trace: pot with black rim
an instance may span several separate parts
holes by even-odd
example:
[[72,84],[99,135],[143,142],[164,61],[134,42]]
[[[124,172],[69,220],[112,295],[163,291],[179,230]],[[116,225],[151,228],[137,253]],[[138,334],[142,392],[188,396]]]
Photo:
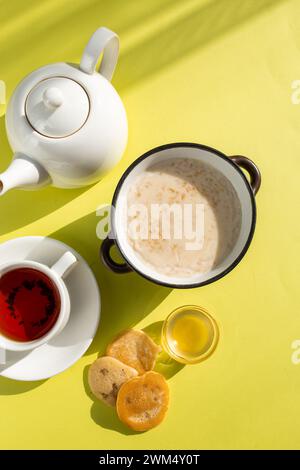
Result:
[[[229,273],[242,259],[250,246],[254,233],[256,221],[256,207],[255,196],[260,187],[261,181],[260,171],[252,160],[244,156],[238,155],[230,157],[211,147],[194,143],[171,143],[154,148],[137,159],[130,165],[122,176],[116,188],[112,202],[113,210],[111,220],[112,232],[102,243],[100,253],[103,263],[112,271],[116,273],[128,273],[134,271],[150,281],[160,285],[176,288],[188,288],[199,287],[214,282]],[[129,242],[123,222],[123,216],[126,205],[128,190],[138,175],[151,167],[154,163],[183,157],[193,159],[208,165],[222,174],[231,184],[234,189],[239,201],[241,210],[241,224],[239,233],[233,247],[226,257],[213,267],[209,272],[201,273],[191,277],[179,277],[161,274],[150,268],[132,248]],[[115,244],[124,259],[124,263],[119,263],[112,258],[111,249]],[[242,169],[249,175],[248,179]]]

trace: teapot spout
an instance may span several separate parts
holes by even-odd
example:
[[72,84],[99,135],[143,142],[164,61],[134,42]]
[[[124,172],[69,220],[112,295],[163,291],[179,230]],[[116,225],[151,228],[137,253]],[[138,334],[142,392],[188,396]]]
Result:
[[0,196],[1,196],[11,189],[35,189],[49,183],[50,179],[48,174],[44,168],[29,157],[21,153],[17,153],[7,170],[0,175]]

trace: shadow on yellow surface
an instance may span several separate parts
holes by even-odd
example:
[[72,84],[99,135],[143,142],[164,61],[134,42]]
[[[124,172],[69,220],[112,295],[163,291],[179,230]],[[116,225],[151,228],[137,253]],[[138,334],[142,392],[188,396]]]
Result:
[[38,387],[47,381],[47,380],[36,381],[32,382],[28,381],[29,382],[23,381],[18,381],[10,379],[4,377],[0,377],[0,395],[16,395],[24,393],[34,389]]
[[170,293],[171,289],[155,285],[135,273],[121,274],[116,274],[109,271],[101,262],[99,256],[99,251],[101,243],[96,234],[96,228],[98,220],[94,212],[70,224],[49,236],[62,241],[70,245],[84,257],[93,270],[99,284],[101,295],[101,316],[100,327],[93,343],[87,353],[88,355],[97,352],[102,354],[110,340],[118,333],[124,329],[133,327],[157,307]]
[[[84,48],[93,31],[102,25],[117,31],[121,37],[134,28],[141,25],[153,15],[160,14],[167,8],[173,8],[180,0],[152,0],[144,3],[139,0],[131,0],[127,3],[122,0],[74,0],[70,1],[54,0],[32,0],[24,2],[22,0],[13,2],[1,1],[1,8],[2,17],[5,21],[5,27],[1,28],[0,34],[1,54],[0,73],[1,79],[6,82],[10,93],[19,80],[36,68],[51,62],[64,61],[79,61]],[[11,51],[18,51],[18,59],[16,60],[15,54]]]
[[[285,0],[257,0],[253,1],[237,0],[201,0],[197,1],[185,0],[184,4],[178,0],[153,0],[146,2],[132,0],[125,2],[121,0],[75,0],[69,3],[58,0],[48,0],[41,2],[37,0],[22,2],[22,8],[16,8],[18,2],[6,2],[1,7],[2,15],[5,20],[5,26],[0,33],[1,55],[0,76],[7,84],[9,93],[21,78],[32,70],[49,62],[79,60],[84,47],[91,33],[100,26],[104,25],[116,31],[122,39],[128,34],[152,20],[157,25],[164,14],[172,15],[178,6],[182,10],[168,27],[162,26],[162,30],[136,43],[126,52],[121,54],[115,83],[121,89],[134,84],[142,78],[183,57],[185,53],[191,51],[198,46],[202,46],[233,28],[238,27],[242,22],[250,20],[253,16]],[[19,51],[17,62],[13,51]]]
[[90,413],[91,417],[95,423],[105,429],[110,429],[125,435],[132,435],[137,433],[126,427],[119,419],[117,415],[116,409],[105,404],[95,398],[91,392],[88,382],[88,372],[89,366],[85,366],[83,373],[83,380],[86,393],[93,402],[91,408]]
[[187,14],[181,15],[178,20],[173,22],[167,27],[147,38],[143,42],[136,44],[127,52],[120,57],[115,83],[116,87],[120,90],[125,89],[150,76],[165,67],[183,58],[188,54],[212,41],[217,39],[222,35],[248,21],[254,16],[273,6],[285,0],[257,0],[253,1],[237,0],[212,0],[208,2],[198,1],[199,5]]
[[[83,193],[87,188],[72,190],[62,190],[50,187],[48,187],[38,190],[41,192],[33,191],[12,190],[0,198],[0,212],[1,216],[0,227],[0,236],[9,232],[24,226],[54,211],[59,207],[63,206]],[[0,169],[0,173],[8,167],[11,161],[13,154],[8,142],[5,129],[4,116],[0,117],[0,156],[1,162]]]
[[[185,365],[179,363],[173,360],[163,349],[158,356],[155,367],[155,371],[161,373],[167,379],[169,379],[178,373]],[[156,344],[161,344],[161,336],[163,321],[159,321],[148,325],[143,330],[153,339]]]

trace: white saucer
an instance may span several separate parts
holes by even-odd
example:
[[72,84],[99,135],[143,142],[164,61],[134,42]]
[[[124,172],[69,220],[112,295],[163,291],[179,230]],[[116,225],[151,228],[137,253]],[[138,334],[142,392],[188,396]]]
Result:
[[0,375],[16,380],[29,381],[46,379],[63,371],[76,362],[86,351],[90,345],[96,333],[100,318],[100,298],[99,289],[93,273],[84,259],[74,250],[62,242],[46,237],[22,237],[0,244],[0,264],[8,261],[28,259],[44,263],[49,266],[55,263],[65,251],[69,250],[75,254],[79,261],[77,265],[65,280],[71,299],[71,314],[67,325],[59,335],[49,342],[32,351],[20,352],[6,351],[6,365],[0,365]]

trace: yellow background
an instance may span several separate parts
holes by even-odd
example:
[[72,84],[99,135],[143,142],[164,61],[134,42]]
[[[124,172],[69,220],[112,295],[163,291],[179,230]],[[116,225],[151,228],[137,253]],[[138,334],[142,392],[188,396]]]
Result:
[[[299,231],[300,105],[291,104],[292,82],[300,78],[300,2],[296,0],[82,0],[1,0],[0,5],[1,18],[0,39],[0,78],[6,82],[8,99],[19,80],[26,74],[48,62],[65,61],[78,62],[88,38],[97,27],[104,25],[116,31],[121,37],[121,56],[113,82],[124,101],[129,121],[129,143],[123,159],[111,173],[93,187],[71,191],[49,188],[37,193],[14,191],[0,199],[0,241],[26,235],[49,235],[70,244],[86,258],[97,276],[101,290],[103,305],[101,325],[94,342],[86,355],[72,367],[60,375],[41,383],[20,383],[0,378],[1,448],[122,448],[126,449],[193,448],[299,448],[300,367],[291,362],[291,342],[300,337],[299,280]],[[176,291],[155,286],[133,274],[126,276],[111,275],[99,262],[95,210],[98,205],[109,202],[120,175],[136,157],[154,146],[173,141],[193,141],[213,146],[228,154],[245,154],[257,163],[262,172],[263,184],[257,197],[258,219],[254,240],[245,258],[232,273],[214,284],[194,290]],[[85,388],[86,367],[102,352],[108,340],[122,328],[131,326],[144,327],[161,320],[174,308],[185,303],[201,304],[214,314],[221,329],[220,344],[212,357],[203,364],[183,368],[170,378],[171,404],[168,416],[161,426],[147,433],[135,435],[120,425],[112,410],[93,402]],[[11,157],[4,126],[5,106],[1,106],[0,124],[0,171],[5,169]]]

